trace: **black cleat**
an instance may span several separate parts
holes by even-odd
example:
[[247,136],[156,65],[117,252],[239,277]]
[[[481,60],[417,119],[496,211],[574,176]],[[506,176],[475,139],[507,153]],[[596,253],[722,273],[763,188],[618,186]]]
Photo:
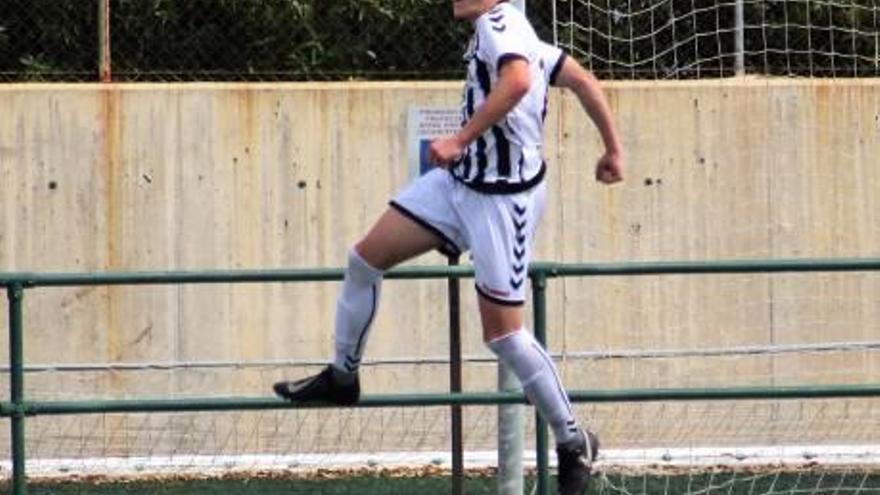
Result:
[[317,375],[294,381],[282,381],[274,384],[273,389],[278,396],[284,399],[296,402],[322,402],[340,405],[352,405],[358,401],[360,394],[359,380],[356,373],[353,381],[348,384],[342,384],[334,376],[330,364]]
[[558,467],[557,490],[558,495],[582,495],[586,490],[590,477],[592,465],[598,453],[599,447],[598,437],[588,430],[583,430],[582,441],[574,447],[557,446]]

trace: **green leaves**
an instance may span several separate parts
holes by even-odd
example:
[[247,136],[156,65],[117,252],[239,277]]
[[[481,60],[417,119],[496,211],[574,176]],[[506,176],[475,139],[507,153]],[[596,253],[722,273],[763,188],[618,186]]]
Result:
[[8,49],[9,41],[8,37],[7,32],[8,31],[6,27],[0,24],[0,57],[3,57],[5,53]]
[[459,54],[468,34],[451,19],[451,5],[428,0],[213,0],[116,0],[112,10],[114,74],[116,78],[145,78],[151,70],[159,76],[172,72],[183,78],[204,79],[317,79],[413,77],[447,77],[460,74]]
[[35,0],[23,1],[15,0],[0,2],[0,69],[4,76],[20,74],[13,80],[45,80],[58,78],[62,74],[79,74],[88,69],[89,64],[95,64],[97,36],[97,8],[84,9],[73,1]]
[[[110,0],[112,69],[114,80],[297,80],[462,78],[461,54],[471,29],[469,23],[454,21],[449,0]],[[554,34],[571,53],[605,78],[716,77],[731,74],[735,52],[734,2],[708,0],[528,0],[528,13],[540,36],[550,41]],[[839,75],[877,75],[877,20],[880,16],[876,0],[849,0],[843,3],[826,0],[745,0],[746,64],[751,72],[774,74]],[[39,77],[56,80],[93,80],[97,79],[98,29],[96,0],[7,0],[0,2],[0,74],[9,80]],[[554,30],[553,13],[559,17]]]

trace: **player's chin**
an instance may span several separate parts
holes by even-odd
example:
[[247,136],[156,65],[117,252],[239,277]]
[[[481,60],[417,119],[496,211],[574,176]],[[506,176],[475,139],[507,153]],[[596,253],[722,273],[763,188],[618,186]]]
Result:
[[474,3],[473,0],[453,0],[453,18],[460,20],[469,20],[475,17],[475,10],[472,4]]
[[622,177],[611,173],[601,173],[596,177],[597,181],[602,183],[608,185],[614,184],[622,181]]

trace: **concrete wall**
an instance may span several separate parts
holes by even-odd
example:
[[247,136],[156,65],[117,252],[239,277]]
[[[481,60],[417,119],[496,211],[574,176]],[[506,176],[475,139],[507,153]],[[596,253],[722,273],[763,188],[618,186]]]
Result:
[[[75,271],[262,268],[341,266],[347,249],[385,208],[386,198],[407,181],[405,119],[408,105],[456,106],[460,83],[342,83],[338,84],[10,85],[0,87],[0,271]],[[574,97],[554,92],[547,121],[548,201],[535,259],[569,262],[796,257],[880,256],[880,80],[814,81],[744,79],[731,81],[610,83],[606,87],[629,153],[626,184],[606,188],[592,180],[592,166],[602,146]],[[561,353],[689,349],[880,339],[880,276],[872,274],[815,274],[567,279],[550,282],[550,348]],[[335,283],[212,286],[43,289],[27,293],[26,355],[31,364],[229,360],[318,359],[330,355]],[[578,388],[877,381],[880,359],[867,352],[724,358],[566,360],[562,368],[567,385]],[[274,378],[299,376],[304,370],[281,368],[254,371],[102,373],[39,373],[27,378],[31,397],[223,394],[265,395]],[[386,282],[383,302],[367,358],[443,357],[446,353],[445,281]],[[404,365],[366,368],[367,391],[446,389],[445,367]],[[484,357],[469,284],[465,282],[465,354]],[[465,375],[467,389],[492,389],[495,380],[489,365],[471,365]],[[443,258],[430,254],[418,263],[443,264]]]

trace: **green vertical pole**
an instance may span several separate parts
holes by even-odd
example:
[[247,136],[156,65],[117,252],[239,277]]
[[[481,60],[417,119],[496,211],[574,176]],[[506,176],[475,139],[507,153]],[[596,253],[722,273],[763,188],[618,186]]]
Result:
[[25,431],[23,405],[24,378],[23,369],[23,314],[22,307],[24,292],[22,284],[16,283],[7,287],[10,333],[9,338],[10,368],[11,372],[10,383],[10,397],[14,411],[11,418],[11,442],[13,471],[12,476],[12,495],[26,495],[27,491],[25,467]]
[[[458,278],[448,278],[448,285],[450,336],[450,393],[461,393],[462,389],[461,327],[460,308],[460,283]],[[463,417],[462,406],[454,404],[451,408],[452,488],[452,495],[464,495],[463,430]],[[459,265],[459,256],[448,256],[448,266],[455,266]]]
[[[536,449],[537,479],[537,495],[549,495],[550,484],[549,479],[548,434],[546,422],[536,413]],[[537,341],[546,348],[546,296],[547,274],[542,271],[537,271],[532,278],[534,333]]]

